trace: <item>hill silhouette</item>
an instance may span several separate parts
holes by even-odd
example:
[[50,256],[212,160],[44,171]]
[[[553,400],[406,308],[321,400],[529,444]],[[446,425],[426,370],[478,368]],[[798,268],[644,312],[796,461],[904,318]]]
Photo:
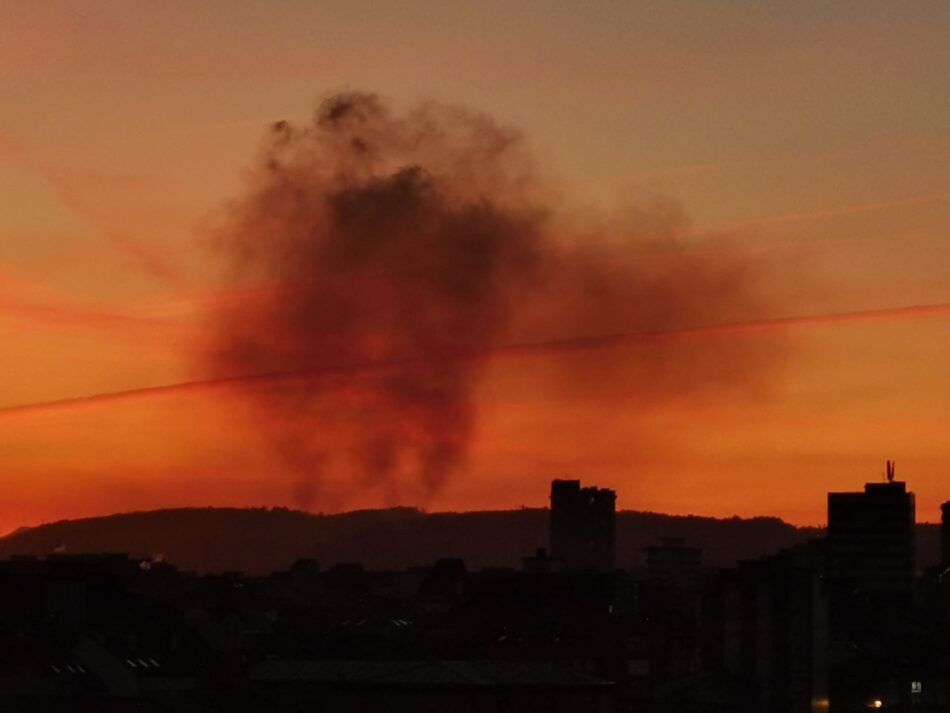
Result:
[[[339,562],[360,562],[371,569],[400,569],[414,565],[427,565],[441,557],[460,557],[473,569],[489,566],[519,566],[522,557],[547,544],[548,509],[532,508],[504,511],[428,513],[412,508],[366,510],[327,515],[277,508],[185,508],[138,512],[56,522],[32,528],[22,528],[0,539],[0,558],[16,554],[44,555],[56,550],[70,552],[125,552],[135,556],[152,557],[160,554],[183,569],[202,571],[244,571],[255,575],[286,568],[298,558],[314,557],[327,567]],[[617,515],[617,565],[626,568],[638,563],[641,549],[665,536],[678,536],[703,549],[706,564],[728,567],[737,561],[767,555],[822,533],[818,528],[799,528],[772,517],[718,519],[698,516],[678,516],[624,510]],[[939,553],[939,526],[922,524],[918,526],[918,564],[923,568],[937,563]]]
[[[16,554],[45,555],[55,550],[70,552],[125,552],[135,556],[152,557],[159,554],[182,569],[202,571],[242,571],[256,575],[286,568],[299,557],[317,558],[325,567],[340,562],[360,562],[371,569],[400,569],[414,565],[427,565],[441,557],[460,557],[473,569],[489,566],[519,566],[522,558],[548,543],[548,509],[530,509],[431,514],[409,507],[322,515],[280,508],[186,508],[137,512],[52,523],[16,531],[0,540],[0,558]],[[638,563],[641,549],[665,536],[678,536],[703,549],[706,564],[726,567],[738,560],[763,556],[821,533],[816,528],[798,528],[773,517],[720,519],[694,516],[677,516],[624,510],[617,515],[617,565],[626,568]],[[936,550],[936,537],[933,542],[922,550]]]

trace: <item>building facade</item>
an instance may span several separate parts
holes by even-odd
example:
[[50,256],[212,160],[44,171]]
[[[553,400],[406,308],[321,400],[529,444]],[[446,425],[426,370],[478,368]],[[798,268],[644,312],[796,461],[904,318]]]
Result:
[[616,496],[613,490],[590,487],[582,488],[579,480],[553,480],[551,488],[550,532],[550,549],[552,557],[561,561],[564,570],[612,571],[615,567],[615,541],[616,523],[615,506]]

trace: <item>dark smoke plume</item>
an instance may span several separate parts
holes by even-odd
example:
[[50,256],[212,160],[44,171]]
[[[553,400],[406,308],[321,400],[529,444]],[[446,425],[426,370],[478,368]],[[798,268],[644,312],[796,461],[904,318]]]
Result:
[[[338,483],[377,488],[391,498],[431,495],[462,465],[476,425],[475,388],[494,349],[515,343],[636,329],[658,330],[759,316],[763,304],[757,267],[744,260],[681,249],[677,242],[685,227],[677,209],[666,205],[634,212],[613,223],[573,219],[536,174],[520,136],[477,113],[429,102],[400,115],[375,95],[355,93],[329,97],[306,127],[280,122],[272,126],[248,195],[231,206],[217,239],[231,261],[231,279],[246,295],[215,315],[214,375],[254,373],[307,374],[323,368],[390,364],[374,370],[335,370],[324,378],[305,379],[251,390],[270,441],[299,474],[298,501],[344,504]],[[718,344],[711,355],[690,345],[673,345],[643,353],[577,355],[562,359],[552,378],[594,389],[612,372],[636,375],[629,387],[643,384],[644,395],[756,382],[779,351]]]

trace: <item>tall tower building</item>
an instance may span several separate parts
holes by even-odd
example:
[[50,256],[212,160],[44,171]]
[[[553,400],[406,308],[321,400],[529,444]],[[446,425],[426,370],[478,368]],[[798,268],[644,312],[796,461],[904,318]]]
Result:
[[882,671],[895,671],[900,666],[898,657],[884,653],[884,663],[868,665],[869,652],[891,652],[903,633],[912,630],[912,600],[915,575],[915,500],[904,482],[895,481],[893,463],[888,460],[886,481],[866,484],[863,492],[829,493],[825,589],[828,599],[828,690],[831,711],[861,710],[869,700],[886,700],[885,708],[891,709],[899,693],[888,700],[882,689]]
[[864,492],[828,493],[828,557],[829,575],[835,580],[852,584],[868,592],[893,592],[910,590],[915,574],[915,501],[913,493],[907,492],[905,483],[894,481],[894,462],[887,461],[887,482],[865,484]]
[[941,530],[941,565],[943,569],[950,568],[950,501],[941,504],[942,521]]
[[561,561],[563,570],[575,570],[613,571],[615,567],[615,491],[593,487],[581,488],[579,480],[553,480],[551,488],[550,532],[550,547],[552,557]]

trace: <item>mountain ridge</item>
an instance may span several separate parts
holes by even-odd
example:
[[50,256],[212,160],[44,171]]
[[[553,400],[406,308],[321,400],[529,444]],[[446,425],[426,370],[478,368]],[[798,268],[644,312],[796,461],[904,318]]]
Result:
[[[431,513],[412,507],[361,510],[331,514],[318,514],[285,508],[190,507],[140,511],[53,522],[26,529],[18,529],[0,539],[0,558],[15,555],[43,556],[56,550],[70,552],[125,552],[133,556],[153,557],[159,554],[182,569],[201,571],[242,571],[255,575],[288,568],[296,559],[310,557],[327,567],[340,562],[360,562],[370,569],[395,569],[428,565],[441,557],[461,557],[472,570],[488,566],[519,567],[521,558],[548,544],[548,508]],[[731,566],[737,561],[767,555],[823,533],[821,528],[797,527],[772,516],[719,518],[625,510],[617,513],[617,566],[625,569],[639,562],[640,549],[667,536],[684,537],[688,544],[703,548],[705,562],[712,566]],[[918,549],[921,566],[935,562],[939,538],[939,526],[919,525]]]

